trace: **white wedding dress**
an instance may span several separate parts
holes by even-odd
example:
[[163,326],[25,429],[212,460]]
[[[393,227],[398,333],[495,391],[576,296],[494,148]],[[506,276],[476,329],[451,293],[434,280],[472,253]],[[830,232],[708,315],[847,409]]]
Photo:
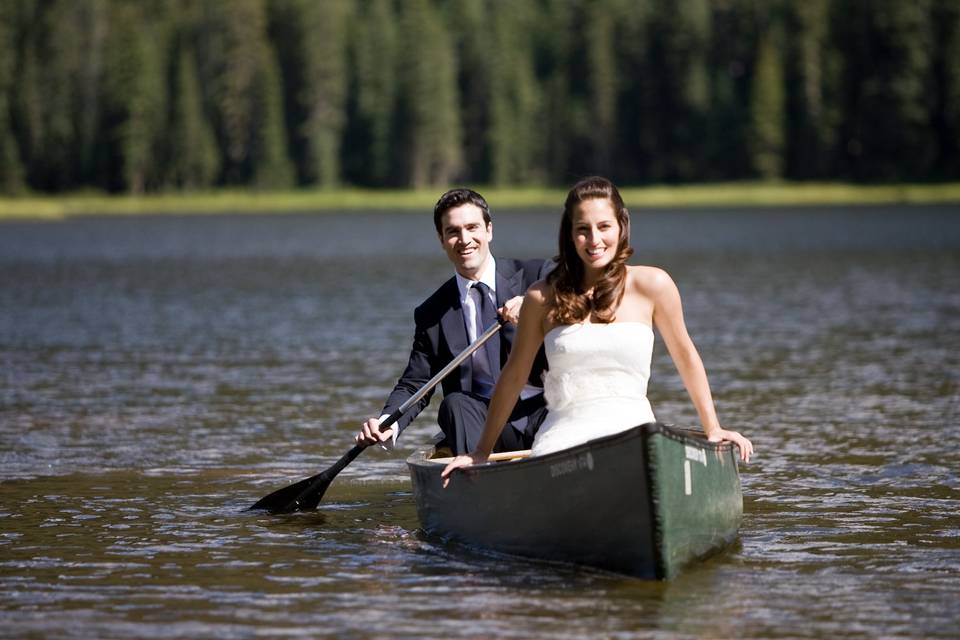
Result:
[[544,342],[549,368],[544,374],[544,392],[548,413],[535,438],[531,455],[540,455],[571,447],[596,438],[613,434],[656,420],[646,396],[654,338],[652,327],[642,322],[615,322],[607,324],[579,324],[558,326],[546,333]]

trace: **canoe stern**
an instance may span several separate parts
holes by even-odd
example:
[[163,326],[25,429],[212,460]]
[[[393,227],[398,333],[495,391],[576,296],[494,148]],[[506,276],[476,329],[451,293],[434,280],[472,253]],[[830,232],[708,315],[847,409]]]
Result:
[[671,578],[685,565],[694,560],[701,559],[718,552],[736,539],[742,518],[743,506],[736,447],[729,443],[717,444],[707,442],[701,435],[677,429],[659,428],[648,431],[645,442],[648,478],[657,552],[658,577]]

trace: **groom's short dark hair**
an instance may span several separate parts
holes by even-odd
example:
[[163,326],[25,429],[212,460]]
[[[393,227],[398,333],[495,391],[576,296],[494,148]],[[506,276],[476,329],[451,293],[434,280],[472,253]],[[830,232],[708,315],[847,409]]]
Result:
[[482,212],[484,221],[487,226],[491,223],[491,219],[487,202],[480,194],[470,189],[464,188],[457,188],[449,190],[443,194],[437,202],[434,209],[434,222],[438,234],[442,234],[442,215],[449,210],[465,204],[472,204],[478,207]]

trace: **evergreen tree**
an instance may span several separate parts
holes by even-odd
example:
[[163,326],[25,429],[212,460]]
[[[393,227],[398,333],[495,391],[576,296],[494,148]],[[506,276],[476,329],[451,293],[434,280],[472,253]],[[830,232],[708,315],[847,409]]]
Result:
[[74,114],[76,135],[75,158],[79,182],[83,184],[103,182],[98,149],[99,141],[102,137],[102,84],[104,48],[109,26],[108,4],[106,0],[82,0],[73,4],[78,13],[76,18],[81,27],[81,40],[76,50],[64,51],[64,55],[77,57],[77,67],[74,79],[76,89]]
[[534,74],[531,42],[528,34],[535,24],[536,15],[529,11],[530,5],[502,0],[495,3],[491,12],[493,39],[490,55],[493,60],[490,71],[489,139],[491,162],[491,177],[494,184],[511,184],[537,182],[541,177],[536,169],[543,132],[539,124],[539,107],[538,84]]
[[15,90],[14,77],[14,70],[17,59],[15,44],[15,15],[10,3],[0,2],[0,194],[14,194],[20,191],[24,185],[23,169],[16,140],[13,134],[10,118],[10,108],[9,99]]
[[936,168],[938,177],[945,178],[960,176],[960,4],[952,0],[935,0],[933,8],[933,21],[935,32],[935,43],[933,55],[933,85],[932,90],[934,109],[932,123],[938,146]]
[[308,179],[323,186],[332,186],[340,182],[341,172],[339,160],[340,142],[345,120],[343,109],[345,101],[346,79],[345,58],[346,54],[345,31],[351,5],[343,2],[316,2],[306,0],[304,13],[306,34],[304,41],[305,85],[302,90],[307,114],[304,131],[308,141]]
[[569,183],[572,176],[603,172],[621,183],[785,177],[872,180],[958,179],[960,170],[960,6],[955,0],[723,0],[532,0],[518,3],[505,0],[44,0],[0,0],[0,191],[53,191],[92,186],[137,193],[167,187],[190,189],[215,184],[283,186],[295,179],[301,184],[442,185],[458,179],[482,183]]
[[306,184],[310,179],[309,144],[304,132],[304,123],[307,119],[306,101],[303,97],[303,88],[306,83],[303,59],[305,48],[302,40],[308,36],[304,28],[303,5],[302,0],[268,0],[267,5],[268,29],[269,41],[276,53],[281,79],[282,97],[286,140],[296,173],[297,183]]
[[347,83],[346,57],[348,44],[347,35],[354,4],[342,1],[318,2],[311,0],[272,0],[269,6],[271,40],[276,49],[283,83],[283,99],[287,130],[301,181],[306,183],[332,187],[341,181],[341,145],[346,119],[345,111]]
[[284,134],[283,121],[282,93],[279,70],[268,50],[261,59],[262,65],[255,76],[254,89],[253,132],[251,144],[251,154],[253,161],[253,184],[258,187],[276,189],[288,187],[293,184],[294,171],[287,152],[286,138]]
[[48,3],[21,3],[13,5],[13,23],[19,31],[16,57],[19,62],[14,71],[14,90],[11,96],[13,100],[11,115],[31,186],[44,190],[59,190],[74,186],[81,181],[78,158],[78,114],[83,111],[78,99],[80,74],[88,50],[83,11],[91,0],[76,3],[56,0]]
[[789,147],[786,173],[794,178],[805,179],[827,176],[829,151],[833,146],[836,115],[833,97],[827,88],[835,86],[835,52],[828,47],[829,7],[828,0],[790,0],[785,22],[787,29],[786,60],[783,61],[786,86],[790,88],[786,96],[788,119],[792,124],[788,142]]
[[710,106],[707,117],[704,165],[698,178],[702,180],[728,180],[754,175],[749,143],[752,127],[750,104],[753,93],[753,74],[758,46],[758,28],[757,5],[761,3],[765,6],[769,0],[735,0],[728,3],[714,5],[711,19],[713,36],[710,47]]
[[927,175],[935,160],[936,148],[930,127],[929,80],[932,76],[930,45],[933,40],[931,0],[917,0],[913,2],[852,0],[835,6],[832,18],[833,37],[843,57],[843,69],[840,78],[843,119],[839,137],[841,165],[854,179],[917,179]]
[[579,44],[571,37],[575,32],[575,6],[567,0],[543,0],[537,26],[533,33],[535,48],[534,56],[540,85],[541,101],[540,115],[541,120],[542,169],[548,182],[563,184],[569,182],[571,170],[578,171],[574,161],[578,156],[575,138],[588,135],[585,99],[582,93],[576,94],[573,85],[581,78],[573,71]]
[[707,0],[657,0],[651,22],[651,54],[653,61],[658,61],[657,80],[650,107],[657,149],[658,164],[654,165],[656,178],[673,181],[699,179],[705,169],[708,148],[705,143],[706,121],[710,105],[709,76],[706,65],[711,33],[711,16]]
[[458,107],[463,131],[462,149],[466,180],[485,183],[491,181],[490,123],[491,119],[491,71],[495,58],[491,54],[494,50],[494,35],[491,27],[493,6],[487,2],[454,2],[446,5],[445,20],[449,27],[458,59],[457,83],[460,100]]
[[784,81],[780,51],[782,50],[778,30],[774,28],[768,30],[761,39],[753,79],[753,88],[751,100],[751,154],[754,171],[762,178],[768,180],[783,178],[785,136]]
[[167,94],[164,78],[162,57],[166,50],[165,33],[162,16],[148,11],[145,5],[117,3],[111,5],[109,33],[105,45],[104,77],[106,132],[112,153],[109,163],[109,172],[120,177],[121,182],[107,185],[135,193],[140,193],[158,186],[162,179],[162,167],[158,161],[161,155],[166,109]]
[[393,183],[394,121],[397,98],[397,70],[396,66],[398,37],[395,14],[391,0],[374,0],[361,6],[363,10],[354,22],[353,39],[354,75],[356,87],[355,116],[357,128],[363,131],[361,138],[367,148],[354,151],[363,168],[362,180],[375,185],[383,185]]
[[254,162],[251,153],[256,126],[254,110],[257,73],[265,65],[264,57],[269,48],[263,44],[266,37],[266,16],[262,0],[211,0],[202,4],[198,24],[196,48],[199,74],[211,108],[211,119],[221,152],[223,180],[226,184],[248,184],[252,178]]
[[450,35],[441,19],[441,15],[429,0],[410,0],[401,4],[400,31],[402,35],[400,54],[402,74],[400,84],[399,125],[404,128],[406,136],[402,157],[406,167],[407,183],[414,187],[446,185],[458,176],[462,166],[461,143],[461,128],[458,109],[459,103],[456,71],[457,63]]
[[213,184],[220,170],[220,159],[212,127],[205,115],[194,54],[189,44],[183,43],[180,48],[173,74],[172,112],[169,129],[168,183],[187,190],[206,187]]
[[608,160],[611,164],[609,174],[618,182],[634,184],[649,180],[649,140],[644,140],[644,123],[647,118],[643,106],[654,64],[647,56],[649,49],[649,22],[651,18],[651,4],[649,0],[613,0],[610,6],[612,27],[610,47],[616,72],[613,81],[616,90],[612,132],[608,133],[614,153]]
[[614,149],[617,114],[617,63],[614,48],[616,42],[615,21],[619,16],[613,11],[612,2],[601,10],[587,11],[585,18],[586,52],[590,123],[591,156],[593,167],[592,173],[610,175],[612,167],[611,155]]

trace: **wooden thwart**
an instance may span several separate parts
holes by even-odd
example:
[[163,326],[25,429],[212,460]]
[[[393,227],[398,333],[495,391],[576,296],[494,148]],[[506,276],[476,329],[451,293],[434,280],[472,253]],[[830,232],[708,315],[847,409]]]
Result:
[[[488,461],[492,462],[522,459],[530,456],[531,450],[526,450],[510,451],[508,452],[494,453],[489,456]],[[432,458],[428,460],[429,462],[447,464],[453,460],[453,457],[442,457],[440,458]]]

